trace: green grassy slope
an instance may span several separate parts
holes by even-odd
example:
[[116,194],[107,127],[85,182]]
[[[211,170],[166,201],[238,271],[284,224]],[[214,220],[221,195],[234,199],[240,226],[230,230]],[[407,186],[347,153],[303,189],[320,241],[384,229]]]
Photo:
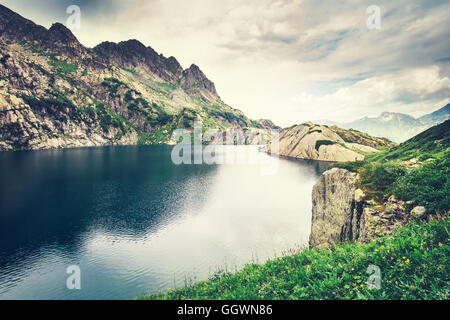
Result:
[[386,152],[373,155],[366,160],[373,162],[375,161],[406,160],[416,158],[420,161],[426,160],[430,158],[438,158],[443,156],[450,146],[450,119],[438,125],[430,128],[410,139]]
[[425,206],[428,211],[446,213],[450,207],[450,160],[450,120],[431,128],[395,147],[383,152],[368,156],[364,161],[340,164],[336,166],[360,173],[361,178],[358,184],[370,198],[380,202],[390,195],[395,195],[406,201],[413,201],[409,206],[420,205]]
[[[249,264],[237,273],[220,273],[208,280],[162,293],[145,296],[139,299],[447,299],[450,288],[449,275],[449,234],[450,222],[448,217],[427,224],[416,222],[402,228],[391,236],[379,238],[368,244],[342,244],[329,250],[309,249],[296,253],[289,253],[280,258],[270,260],[263,264]],[[366,283],[369,276],[367,269],[371,264],[380,267],[381,289],[369,289]]]

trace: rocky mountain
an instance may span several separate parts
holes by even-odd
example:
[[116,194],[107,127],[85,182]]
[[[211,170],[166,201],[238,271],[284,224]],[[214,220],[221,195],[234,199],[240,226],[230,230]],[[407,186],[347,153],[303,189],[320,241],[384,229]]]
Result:
[[[448,169],[450,142],[450,119],[427,130],[399,145],[369,157],[363,163],[341,164],[325,172],[313,188],[312,195],[312,225],[309,243],[311,247],[329,247],[336,244],[348,241],[368,242],[377,237],[391,234],[398,226],[406,224],[412,219],[423,219],[431,217],[438,209],[440,214],[449,214],[448,201]],[[394,186],[403,191],[398,193],[404,198],[399,198],[394,191]],[[415,188],[408,193],[403,192],[411,188]]]
[[403,141],[416,134],[421,131],[418,128],[418,123],[416,119],[408,115],[399,113],[383,112],[379,117],[373,118],[367,117],[348,123],[341,125],[345,128],[351,128],[363,131],[375,136],[382,137],[387,137],[387,138],[398,142]]
[[325,120],[317,121],[317,123],[328,125],[337,125],[348,130],[352,128],[361,131],[369,133],[371,135],[379,137],[385,137],[396,142],[402,142],[433,126],[441,123],[450,118],[450,104],[447,105],[431,113],[418,118],[415,118],[409,115],[400,113],[384,112],[378,117],[367,117],[346,123],[338,123],[333,121]]
[[419,121],[426,127],[430,127],[438,124],[441,123],[450,118],[450,103],[445,106],[429,114],[423,116],[419,118]]
[[133,70],[136,72],[140,72],[151,75],[156,75],[156,79],[160,79],[168,83],[175,84],[181,77],[183,69],[176,59],[172,57],[167,58],[162,55],[160,55],[150,47],[147,47],[137,40],[133,39],[133,40],[124,41],[119,43],[103,42],[92,49],[98,56],[103,58],[104,62],[110,65],[117,65],[129,70]]
[[118,43],[104,42],[93,48],[87,48],[80,43],[70,30],[58,22],[47,29],[0,5],[0,150],[22,150],[105,145],[110,144],[139,144],[168,143],[174,129],[181,128],[192,130],[194,120],[202,120],[203,127],[224,130],[232,128],[262,128],[267,125],[250,119],[240,111],[229,106],[221,100],[214,85],[195,64],[184,70],[174,57],[166,57],[135,39]]
[[256,120],[256,121],[261,128],[268,129],[280,129],[280,127],[276,125],[269,119],[258,119],[260,120]]
[[214,83],[207,79],[203,72],[193,63],[188,69],[184,70],[181,77],[180,82],[181,87],[189,93],[206,103],[216,101],[219,97],[216,91]]
[[372,137],[367,134],[354,130],[345,130],[335,126],[329,127],[308,122],[280,130],[279,139],[279,155],[296,158],[340,162],[362,160],[366,154],[377,152],[379,148],[395,145],[386,139]]

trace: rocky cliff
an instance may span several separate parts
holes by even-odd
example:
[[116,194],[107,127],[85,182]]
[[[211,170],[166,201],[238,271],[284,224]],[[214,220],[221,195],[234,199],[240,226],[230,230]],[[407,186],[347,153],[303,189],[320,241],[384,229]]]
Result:
[[221,100],[214,85],[195,64],[184,70],[174,57],[167,58],[136,40],[129,40],[118,43],[104,42],[93,48],[84,47],[64,25],[56,23],[49,29],[39,26],[0,4],[0,150],[28,150],[113,144],[144,144],[169,143],[172,131],[178,128],[192,129],[195,120],[203,121],[203,127],[224,130],[231,128],[264,128],[261,124],[248,118],[240,111],[229,106]]
[[309,243],[310,247],[328,247],[342,242],[351,241],[367,242],[379,236],[391,234],[397,226],[405,224],[412,218],[423,218],[426,208],[417,206],[411,211],[405,210],[405,202],[397,199],[393,196],[389,197],[385,202],[380,204],[367,197],[362,190],[357,187],[359,175],[344,169],[333,168],[323,174],[313,188],[312,195],[312,225]]
[[365,154],[377,152],[377,148],[395,145],[387,139],[380,138],[376,138],[355,130],[345,130],[334,126],[330,127],[309,122],[303,124],[294,126],[281,130],[279,137],[279,155],[296,158],[341,162],[363,160]]

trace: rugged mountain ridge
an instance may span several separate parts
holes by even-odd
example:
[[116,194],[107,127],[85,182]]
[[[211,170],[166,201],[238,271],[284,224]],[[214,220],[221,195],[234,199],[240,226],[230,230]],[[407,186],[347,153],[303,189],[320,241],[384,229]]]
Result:
[[377,148],[381,148],[394,145],[394,144],[386,139],[376,138],[355,130],[345,130],[335,126],[329,127],[308,122],[302,124],[282,129],[279,135],[279,147],[278,154],[284,156],[296,158],[339,162],[363,160],[366,154],[377,152]]
[[440,123],[450,118],[450,103],[445,106],[429,114],[423,116],[419,118],[420,122],[425,126],[430,127]]
[[91,49],[82,45],[65,25],[56,22],[49,30],[0,5],[0,150],[21,150],[118,144],[169,143],[172,131],[177,128],[192,130],[194,120],[202,121],[204,127],[225,130],[232,128],[264,128],[259,122],[249,119],[240,111],[229,106],[221,100],[214,85],[195,64],[184,70],[174,57],[167,58],[136,40],[129,40],[118,43],[104,42]]

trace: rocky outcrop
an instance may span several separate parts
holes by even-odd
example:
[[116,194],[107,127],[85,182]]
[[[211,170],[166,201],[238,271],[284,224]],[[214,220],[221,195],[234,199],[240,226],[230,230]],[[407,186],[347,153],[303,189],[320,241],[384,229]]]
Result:
[[359,219],[355,205],[355,192],[356,190],[355,183],[358,179],[358,175],[343,169],[334,168],[323,173],[318,182],[314,185],[312,193],[312,220],[311,233],[309,243],[311,247],[325,246],[347,240],[349,238],[353,238],[353,219]]
[[260,125],[260,127],[267,130],[276,129],[280,129],[280,127],[279,127],[273,123],[270,119],[260,119],[255,121]]
[[214,83],[207,78],[197,65],[192,64],[188,69],[184,70],[180,83],[181,87],[188,92],[201,100],[207,103],[214,103],[218,99],[220,99],[216,91]]
[[112,127],[107,131],[105,131],[82,113],[74,110],[72,115],[66,110],[59,110],[55,108],[41,109],[34,105],[31,107],[21,98],[0,91],[0,151],[18,150],[21,149],[32,150],[52,148],[67,148],[76,147],[99,146],[109,144],[123,145],[134,144],[138,141],[138,135],[136,131],[128,130],[122,134],[121,129]]
[[379,151],[371,145],[382,146],[387,146],[388,142],[384,143],[382,139],[370,137],[366,134],[362,134],[358,135],[354,132],[350,133],[345,136],[343,134],[346,130],[335,127],[314,124],[309,122],[303,124],[284,129],[280,132],[279,139],[279,147],[278,154],[284,156],[296,158],[317,160],[338,162],[357,161],[364,160],[364,153],[373,153]]
[[404,224],[413,218],[425,218],[425,207],[415,207],[410,213],[406,210],[404,201],[399,200],[392,196],[383,203],[379,204],[367,198],[362,190],[357,187],[358,174],[339,168],[333,168],[323,174],[313,188],[312,195],[312,224],[309,242],[310,247],[329,247],[336,244],[348,241],[368,242],[377,237],[390,234],[399,226]]

